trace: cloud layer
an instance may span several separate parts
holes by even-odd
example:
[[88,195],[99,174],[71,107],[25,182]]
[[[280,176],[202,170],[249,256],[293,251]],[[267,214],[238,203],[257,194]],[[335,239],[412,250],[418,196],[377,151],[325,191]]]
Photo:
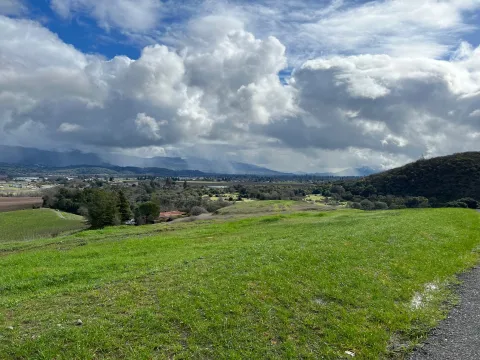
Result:
[[106,29],[117,28],[128,31],[137,32],[145,31],[154,28],[159,18],[159,12],[161,9],[161,2],[157,0],[62,0],[51,0],[51,7],[57,14],[64,18],[69,18],[81,14],[85,14],[94,18],[100,26]]
[[17,16],[22,14],[26,12],[28,10],[27,9],[22,0],[1,0],[0,3],[0,14]]
[[[480,4],[473,0],[439,2],[387,1],[346,8],[343,1],[334,1],[328,6],[313,6],[310,13],[300,13],[305,1],[288,2],[292,20],[274,36],[267,36],[268,31],[277,28],[285,9],[271,6],[271,23],[260,27],[258,19],[268,8],[269,2],[231,6],[227,18],[210,12],[189,20],[169,46],[154,44],[145,47],[137,60],[122,56],[107,60],[100,55],[85,54],[61,40],[37,21],[0,16],[0,143],[29,146],[70,148],[148,154],[225,156],[235,160],[249,161],[281,170],[307,171],[363,165],[392,166],[417,158],[467,150],[477,150],[480,137],[480,50],[465,42],[450,46],[461,34],[472,30],[468,18]],[[51,5],[63,18],[72,17],[81,12],[93,17],[102,28],[141,33],[156,28],[164,10],[156,0],[115,0],[118,6],[105,7],[106,2],[85,0],[52,0]],[[315,36],[329,53],[302,62]],[[293,65],[293,72],[283,84],[278,73]],[[286,34],[288,27],[298,30],[297,43],[293,45],[293,34]],[[372,26],[379,19],[390,27]],[[346,40],[336,46],[335,37]]]

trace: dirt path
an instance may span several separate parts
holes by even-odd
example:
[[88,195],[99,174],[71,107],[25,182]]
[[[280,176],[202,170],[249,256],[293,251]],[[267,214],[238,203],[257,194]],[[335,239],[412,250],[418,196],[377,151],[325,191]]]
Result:
[[62,213],[58,210],[54,210],[52,208],[52,211],[54,211],[57,215],[58,216],[63,219],[66,219]]
[[480,359],[480,266],[478,266],[471,271],[460,276],[462,284],[459,288],[460,304],[452,310],[448,316],[437,328],[433,330],[426,342],[412,354],[410,360],[475,360]]

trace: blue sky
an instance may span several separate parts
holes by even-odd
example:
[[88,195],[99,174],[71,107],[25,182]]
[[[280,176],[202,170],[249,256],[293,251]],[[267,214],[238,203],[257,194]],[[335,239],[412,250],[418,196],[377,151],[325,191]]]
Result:
[[60,37],[65,42],[74,46],[83,52],[88,53],[98,53],[108,58],[112,58],[118,55],[125,55],[134,58],[138,58],[141,51],[141,46],[130,41],[116,29],[112,29],[108,31],[98,26],[96,21],[87,14],[79,14],[73,18],[64,19],[53,11],[48,0],[28,0],[23,3],[29,8],[31,18],[40,21],[49,29]]
[[0,0],[0,142],[16,145],[150,156],[201,156],[250,162],[280,170],[304,171],[361,166],[391,167],[413,160],[422,155],[431,156],[460,151],[477,150],[480,137],[480,0],[394,0],[372,1],[336,0],[243,1],[239,0]]
[[[139,57],[142,49],[146,45],[157,43],[162,43],[162,36],[176,28],[181,31],[191,19],[195,17],[197,9],[202,9],[207,13],[215,12],[215,2],[206,9],[197,1],[182,1],[172,2],[156,24],[147,30],[133,35],[121,28],[102,26],[98,17],[89,12],[89,6],[72,6],[73,10],[67,17],[62,17],[52,6],[52,0],[24,0],[23,4],[28,8],[28,16],[41,22],[65,42],[73,45],[80,50],[86,53],[97,53],[109,58],[119,55],[125,55],[135,59]],[[292,1],[288,5],[278,6],[276,14],[278,19],[261,16],[247,26],[260,32],[265,36],[270,35],[276,36],[281,40],[289,41],[295,34],[284,34],[287,29],[303,24],[313,23],[323,18],[321,15],[307,19],[293,19],[288,17],[288,12],[297,11],[306,14],[311,14],[315,11],[337,6],[339,10],[343,12],[370,4],[383,3],[379,1],[364,1],[360,0],[352,1],[310,1]],[[480,21],[478,9],[464,11],[464,18],[465,24],[472,27],[469,31],[464,31],[461,38],[476,47],[480,44],[480,32],[475,27]],[[229,2],[219,2],[218,13],[229,13],[229,7],[253,12],[260,6],[264,8],[276,2],[260,1],[233,1]],[[355,53],[350,49],[332,49],[308,44],[306,48],[298,50],[306,58],[313,58],[330,52]],[[460,40],[456,36],[451,41],[451,46]],[[446,57],[448,53],[438,56]],[[257,24],[263,22],[271,24]],[[285,27],[282,30],[282,21]],[[171,44],[166,40],[167,45]]]

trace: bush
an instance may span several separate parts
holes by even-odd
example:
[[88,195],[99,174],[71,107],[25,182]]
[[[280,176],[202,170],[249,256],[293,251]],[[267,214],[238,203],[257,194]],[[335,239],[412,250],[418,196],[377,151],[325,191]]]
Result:
[[388,208],[388,207],[387,203],[379,201],[378,201],[374,203],[374,206],[376,210],[387,210]]
[[368,211],[370,210],[374,210],[375,206],[371,201],[364,199],[366,200],[362,200],[360,204],[363,211],[364,210]]
[[457,200],[457,202],[464,203],[466,204],[468,208],[472,209],[476,209],[480,206],[479,205],[478,201],[472,198],[464,198]]
[[220,209],[231,205],[231,203],[224,201],[221,199],[217,200],[219,201],[214,201],[208,200],[204,201],[202,205],[207,211],[207,212],[214,213]]
[[350,204],[349,202],[349,207],[355,209],[360,209],[358,210],[362,209],[362,207],[360,203],[358,202],[351,202]]
[[449,202],[444,206],[451,208],[468,208],[468,206],[465,202],[457,201],[451,201],[453,202]]
[[207,213],[209,212],[204,208],[199,206],[195,206],[190,210],[190,214],[193,216],[196,216]]
[[407,208],[425,208],[429,207],[429,202],[427,198],[423,197],[407,197],[405,204]]

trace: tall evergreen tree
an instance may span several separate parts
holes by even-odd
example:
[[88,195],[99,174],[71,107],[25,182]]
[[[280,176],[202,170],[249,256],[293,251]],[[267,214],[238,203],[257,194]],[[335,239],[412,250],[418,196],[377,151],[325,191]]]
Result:
[[124,193],[121,189],[118,194],[118,209],[120,217],[120,219],[123,223],[132,219],[132,213],[131,208],[129,202]]

